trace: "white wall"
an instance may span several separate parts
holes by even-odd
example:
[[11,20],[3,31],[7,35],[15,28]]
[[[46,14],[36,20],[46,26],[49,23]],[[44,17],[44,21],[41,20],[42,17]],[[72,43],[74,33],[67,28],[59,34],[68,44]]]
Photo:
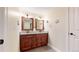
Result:
[[9,52],[7,51],[11,52],[15,52],[19,51],[19,25],[17,25],[18,20],[20,19],[19,12],[19,8],[11,7],[7,7],[9,8],[5,8],[5,51]]
[[[57,51],[67,51],[68,45],[67,46],[68,42],[67,39],[68,41],[68,24],[67,26],[68,22],[68,8],[53,8],[52,12],[48,15],[50,15],[49,18],[49,44],[48,45],[55,49]],[[60,20],[58,22],[60,23],[55,23],[58,21],[56,20]]]

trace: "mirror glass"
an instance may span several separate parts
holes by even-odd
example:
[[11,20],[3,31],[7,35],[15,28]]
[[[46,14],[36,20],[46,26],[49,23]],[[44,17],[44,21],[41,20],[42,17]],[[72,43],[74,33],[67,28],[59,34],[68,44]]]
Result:
[[22,30],[33,30],[33,18],[28,18],[22,17]]
[[36,30],[42,30],[40,31],[44,30],[44,20],[36,20]]

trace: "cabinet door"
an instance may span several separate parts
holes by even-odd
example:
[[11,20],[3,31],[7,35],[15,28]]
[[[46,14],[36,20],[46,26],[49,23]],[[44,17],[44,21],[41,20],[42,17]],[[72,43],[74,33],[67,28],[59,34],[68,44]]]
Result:
[[47,45],[48,41],[48,34],[43,34],[41,35],[42,39],[41,37],[42,43],[41,42],[42,46],[45,45]]
[[30,36],[26,36],[25,48],[28,50],[29,49],[31,49],[31,42],[32,36],[28,35]]
[[20,36],[20,51],[23,51],[24,45],[25,36],[21,35]]
[[30,36],[22,35],[20,41],[20,47],[21,51],[25,51],[29,49],[31,49],[31,38],[33,37]]
[[31,40],[32,48],[38,47],[37,46],[37,42],[36,35],[33,35],[33,38]]
[[37,47],[41,46],[42,41],[41,40],[41,34],[37,34]]

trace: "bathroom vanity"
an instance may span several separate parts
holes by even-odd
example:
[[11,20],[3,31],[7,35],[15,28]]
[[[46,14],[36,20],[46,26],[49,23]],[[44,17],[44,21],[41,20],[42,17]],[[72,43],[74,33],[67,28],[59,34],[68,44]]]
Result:
[[20,50],[21,52],[29,50],[35,48],[47,45],[48,43],[48,33],[44,32],[40,32],[42,33],[25,33],[27,34],[21,33],[20,38]]
[[[21,52],[29,50],[35,48],[47,45],[48,43],[48,32],[45,32],[44,29],[44,20],[41,20],[33,18],[27,18],[29,17],[25,18],[27,17],[22,17],[22,22],[21,29],[22,29],[20,33],[20,50]],[[34,29],[35,29],[35,30],[34,31]]]

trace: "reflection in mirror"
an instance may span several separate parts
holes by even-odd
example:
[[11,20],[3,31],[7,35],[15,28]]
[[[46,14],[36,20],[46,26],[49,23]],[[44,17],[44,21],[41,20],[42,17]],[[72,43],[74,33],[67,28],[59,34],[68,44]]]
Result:
[[28,18],[22,17],[22,30],[24,31],[25,30],[26,31],[33,30],[33,18]]
[[43,31],[44,29],[44,20],[37,20],[36,18],[36,30]]

